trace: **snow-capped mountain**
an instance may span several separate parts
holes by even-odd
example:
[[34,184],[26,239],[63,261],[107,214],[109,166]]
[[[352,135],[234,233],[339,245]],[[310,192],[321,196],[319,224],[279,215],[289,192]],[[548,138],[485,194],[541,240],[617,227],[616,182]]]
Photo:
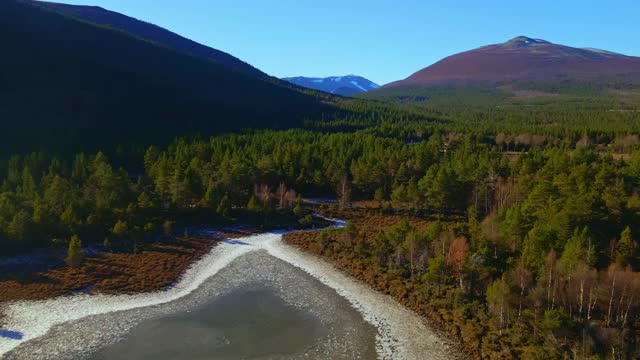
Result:
[[300,77],[294,77],[284,78],[284,80],[299,86],[334,94],[345,96],[349,96],[379,88],[379,85],[376,84],[365,78],[354,75],[349,75],[345,76],[337,76],[322,78]]

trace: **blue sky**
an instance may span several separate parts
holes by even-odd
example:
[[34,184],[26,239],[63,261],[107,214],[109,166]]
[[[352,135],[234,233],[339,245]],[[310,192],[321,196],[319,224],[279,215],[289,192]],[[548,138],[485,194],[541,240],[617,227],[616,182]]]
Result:
[[381,84],[404,78],[448,55],[488,44],[502,42],[519,35],[541,38],[556,43],[579,47],[594,47],[640,57],[640,0],[561,0],[517,1],[437,0],[270,0],[67,0],[63,3],[96,5],[156,24],[199,42],[232,54],[274,76],[321,76],[357,74]]

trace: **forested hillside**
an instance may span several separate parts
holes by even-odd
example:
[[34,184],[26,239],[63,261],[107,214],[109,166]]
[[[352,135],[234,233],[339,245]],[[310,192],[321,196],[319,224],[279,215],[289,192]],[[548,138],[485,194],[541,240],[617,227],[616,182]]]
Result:
[[198,133],[204,135],[246,128],[284,128],[301,126],[306,118],[320,118],[322,113],[332,114],[335,110],[323,103],[327,95],[300,92],[288,85],[282,86],[233,71],[215,62],[172,50],[121,31],[95,25],[68,17],[26,2],[9,0],[0,2],[0,39],[3,45],[3,55],[0,60],[0,127],[2,134],[0,148],[6,151],[17,150],[87,148],[97,150],[97,145],[140,143],[146,144],[165,143],[177,135]]
[[257,77],[267,78],[268,76],[259,70],[227,53],[202,45],[155,25],[95,6],[71,5],[51,2],[33,1],[33,4],[93,23],[102,25],[127,32],[140,38],[155,42],[180,52],[187,53],[217,62],[226,67],[245,74]]

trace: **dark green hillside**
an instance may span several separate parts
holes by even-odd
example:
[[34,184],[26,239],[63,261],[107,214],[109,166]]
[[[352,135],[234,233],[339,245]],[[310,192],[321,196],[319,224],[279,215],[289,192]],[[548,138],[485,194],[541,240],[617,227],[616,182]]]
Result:
[[257,77],[267,78],[268,75],[231,55],[198,43],[155,25],[115,12],[95,6],[89,6],[71,5],[51,2],[31,1],[36,5],[93,23],[128,32],[143,39],[149,40],[183,53],[187,53],[214,61],[238,72]]
[[407,103],[429,107],[444,107],[449,108],[459,105],[467,107],[472,106],[493,106],[526,105],[538,106],[548,104],[558,105],[579,102],[607,110],[626,109],[636,109],[640,107],[640,84],[632,82],[625,83],[619,82],[590,82],[568,81],[559,83],[531,82],[508,82],[496,84],[458,85],[440,85],[426,86],[412,85],[383,88],[356,95],[362,99]]
[[448,108],[457,105],[471,106],[476,105],[494,105],[509,97],[510,93],[489,87],[480,87],[476,86],[470,87],[440,86],[429,87],[408,86],[404,87],[382,88],[357,95],[359,98],[389,102],[397,102],[422,106],[443,106]]
[[318,118],[329,107],[320,103],[313,94],[305,94],[231,71],[216,63],[177,52],[133,37],[126,33],[85,23],[23,2],[1,1],[0,6],[0,39],[4,52],[0,60],[0,147],[4,150],[31,150],[53,145],[60,149],[64,146],[103,145],[131,142],[160,143],[180,134],[200,133],[204,135],[243,128],[283,128],[300,126],[305,118]]
[[493,86],[464,86],[402,87],[385,88],[359,95],[361,98],[399,104],[404,108],[452,123],[456,131],[464,131],[484,129],[495,134],[503,132],[538,132],[555,136],[569,128],[579,133],[593,131],[609,131],[613,129],[624,132],[635,131],[640,119],[640,88],[632,84],[582,83],[545,84],[535,82]]

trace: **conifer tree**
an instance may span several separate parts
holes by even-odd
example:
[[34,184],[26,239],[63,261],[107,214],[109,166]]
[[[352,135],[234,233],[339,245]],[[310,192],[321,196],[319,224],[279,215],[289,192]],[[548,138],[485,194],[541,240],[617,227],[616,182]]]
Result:
[[69,267],[79,267],[82,262],[84,258],[82,251],[81,245],[81,241],[77,235],[73,235],[70,240],[68,248],[68,253],[66,261]]
[[628,225],[621,234],[620,239],[617,243],[615,247],[615,262],[623,266],[630,265],[632,262],[636,252],[635,246],[636,246],[631,236],[631,230]]
[[225,194],[220,201],[217,207],[217,212],[220,216],[224,217],[228,217],[231,205],[228,196]]
[[301,195],[299,193],[296,199],[295,207],[294,207],[293,211],[296,216],[300,216],[304,214],[305,210],[305,207],[304,202]]
[[258,212],[262,209],[261,208],[256,200],[255,196],[251,196],[251,197],[247,205],[247,209],[248,211],[257,213]]

